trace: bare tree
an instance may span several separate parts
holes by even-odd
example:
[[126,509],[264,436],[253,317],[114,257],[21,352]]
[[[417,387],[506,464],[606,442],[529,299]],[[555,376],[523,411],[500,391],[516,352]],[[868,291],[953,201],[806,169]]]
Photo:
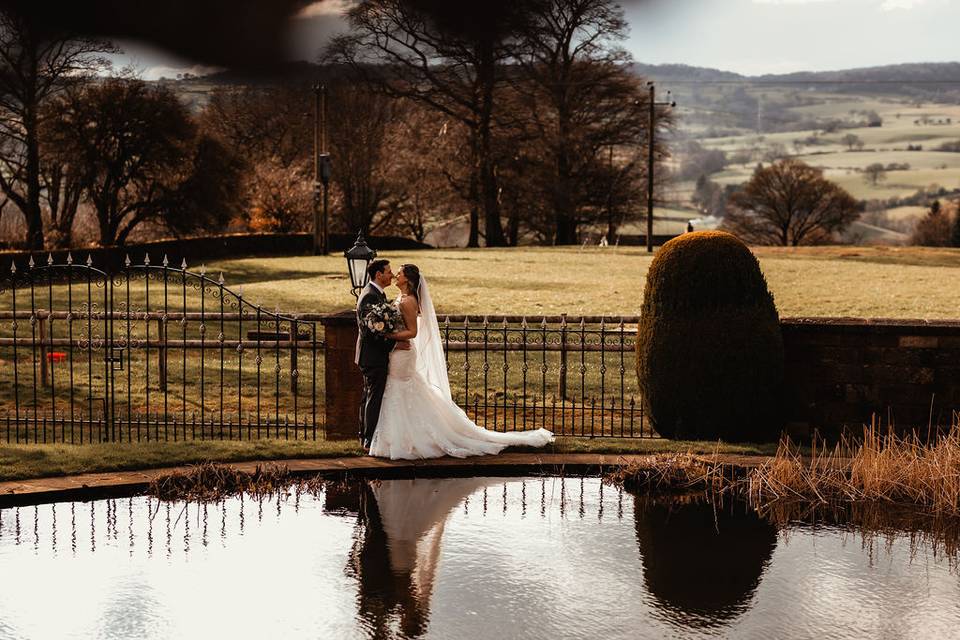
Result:
[[279,162],[268,159],[257,163],[247,170],[246,200],[247,204],[246,214],[249,227],[256,231],[267,231],[285,233],[310,230],[312,195],[310,178],[304,166],[282,167]]
[[44,114],[42,107],[47,100],[66,86],[109,66],[103,55],[117,51],[109,42],[41,29],[37,23],[6,8],[0,11],[0,190],[22,212],[26,225],[26,245],[33,249],[43,248],[44,238],[41,199],[42,190],[40,133]]
[[[624,69],[631,56],[618,45],[626,37],[627,25],[622,9],[610,0],[545,0],[526,16],[522,36],[511,50],[523,69],[513,86],[520,98],[524,115],[529,114],[530,137],[541,150],[539,154],[550,167],[543,193],[553,213],[553,243],[569,244],[578,242],[578,226],[597,218],[600,211],[610,211],[610,197],[622,182],[616,175],[635,172],[638,158],[627,153],[627,171],[615,170],[606,160],[612,148],[635,148],[649,140],[647,94],[638,79]],[[660,118],[659,124],[664,127],[670,120]]]
[[286,168],[304,163],[310,155],[312,140],[312,94],[304,88],[284,86],[274,87],[262,87],[218,88],[213,91],[199,118],[201,128],[221,140],[244,158],[271,158],[281,166]]
[[340,220],[348,233],[354,233],[360,230],[367,236],[390,222],[392,212],[387,206],[388,201],[395,200],[397,189],[393,169],[400,151],[397,142],[398,130],[406,116],[403,105],[399,99],[375,92],[366,87],[342,83],[331,88],[329,99],[330,112],[337,115],[330,119],[330,143],[335,163],[332,180],[338,192]]
[[867,183],[876,186],[887,177],[885,166],[881,163],[873,163],[864,168],[864,178]]
[[858,205],[852,196],[839,186],[823,177],[822,171],[797,160],[786,159],[765,167],[758,167],[750,181],[730,199],[731,209],[725,218],[724,227],[751,243],[790,246],[827,242],[834,233],[842,231],[859,217]]
[[462,125],[448,118],[438,119],[434,113],[421,105],[408,104],[403,109],[404,117],[396,120],[393,133],[391,154],[394,158],[391,169],[392,194],[388,201],[393,227],[422,242],[432,227],[466,209],[470,205],[458,192],[456,185],[463,183],[462,176],[455,171],[459,164],[455,157],[462,138]]
[[911,245],[930,246],[942,247],[951,246],[952,225],[950,217],[943,209],[939,200],[935,200],[931,205],[926,215],[916,222],[916,225],[911,235]]
[[64,131],[60,138],[66,149],[83,169],[86,193],[97,214],[101,245],[123,244],[132,230],[142,222],[176,212],[169,205],[191,165],[195,128],[186,109],[171,90],[129,78],[110,78],[66,93],[62,113]]
[[358,76],[392,95],[416,101],[462,123],[470,131],[471,165],[470,177],[471,225],[468,246],[479,246],[479,217],[483,214],[486,246],[502,246],[505,242],[500,213],[499,189],[494,158],[494,94],[501,80],[501,68],[507,54],[504,44],[512,37],[519,12],[526,10],[527,4],[503,0],[481,3],[459,3],[411,2],[404,0],[363,0],[347,14],[352,31],[334,40],[325,54],[329,60],[348,64]]
[[47,221],[45,232],[47,242],[58,247],[69,247],[72,242],[74,222],[87,185],[88,172],[71,149],[74,132],[69,120],[61,116],[66,113],[70,102],[62,93],[47,102],[42,109],[40,142],[42,201],[45,205]]
[[864,147],[864,143],[860,137],[852,133],[848,133],[841,138],[841,142],[846,145],[849,151],[853,151],[855,148],[859,150]]

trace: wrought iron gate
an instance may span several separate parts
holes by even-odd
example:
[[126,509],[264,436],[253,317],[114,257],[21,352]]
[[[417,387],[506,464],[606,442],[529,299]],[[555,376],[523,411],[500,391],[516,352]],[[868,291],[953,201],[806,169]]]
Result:
[[0,287],[0,412],[5,442],[64,442],[68,443],[199,439],[316,438],[320,420],[317,402],[318,352],[322,347],[316,322],[265,310],[243,298],[242,292],[226,287],[221,273],[215,280],[203,271],[188,271],[186,263],[172,267],[166,258],[152,265],[148,254],[140,265],[127,259],[124,268],[111,272],[97,268],[90,259],[77,264],[69,254],[64,264],[56,264],[49,255],[45,264],[11,264]]

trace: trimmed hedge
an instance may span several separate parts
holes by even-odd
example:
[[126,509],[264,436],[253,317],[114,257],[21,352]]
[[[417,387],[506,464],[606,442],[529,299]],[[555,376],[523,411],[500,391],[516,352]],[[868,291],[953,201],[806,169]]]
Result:
[[726,232],[708,231],[685,234],[665,244],[652,261],[647,277],[637,343],[637,372],[645,410],[655,430],[665,438],[708,440],[720,439],[730,442],[764,442],[778,439],[782,428],[784,349],[777,311],[756,258],[742,241]]

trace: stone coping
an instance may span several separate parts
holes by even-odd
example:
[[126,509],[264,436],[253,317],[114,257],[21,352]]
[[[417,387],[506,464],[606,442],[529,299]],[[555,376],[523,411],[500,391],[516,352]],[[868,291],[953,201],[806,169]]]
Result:
[[875,334],[906,333],[918,334],[935,333],[940,334],[945,333],[960,334],[960,321],[954,320],[939,320],[839,317],[785,317],[780,320],[781,328],[814,332],[818,331],[856,333],[871,333]]
[[[264,460],[219,463],[241,471],[253,472],[256,467],[274,464],[288,467],[292,474],[299,476],[317,475],[334,476],[347,473],[376,478],[466,476],[515,476],[540,474],[561,475],[585,475],[602,473],[606,469],[626,464],[652,461],[658,454],[613,454],[575,453],[561,454],[507,453],[494,456],[481,456],[463,459],[450,458],[410,461],[394,461],[366,456],[329,458]],[[191,465],[134,471],[118,471],[0,482],[0,507],[20,506],[54,502],[77,501],[134,495],[144,492],[155,477],[175,471],[186,471]],[[705,454],[702,458],[742,467],[754,467],[767,460],[766,456],[724,454],[717,456]]]

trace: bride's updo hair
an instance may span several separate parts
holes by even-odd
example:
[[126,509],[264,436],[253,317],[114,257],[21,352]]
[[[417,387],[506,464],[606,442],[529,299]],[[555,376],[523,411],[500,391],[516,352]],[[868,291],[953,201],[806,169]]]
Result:
[[408,282],[409,294],[414,296],[417,300],[419,305],[419,287],[421,279],[419,268],[413,264],[402,264],[401,269]]

